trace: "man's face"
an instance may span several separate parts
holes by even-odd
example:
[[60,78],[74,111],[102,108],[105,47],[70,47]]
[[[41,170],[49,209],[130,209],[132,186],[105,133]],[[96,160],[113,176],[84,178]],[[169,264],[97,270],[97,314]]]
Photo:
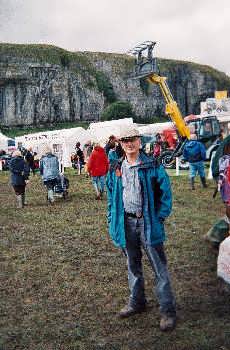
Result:
[[131,155],[133,156],[138,154],[139,153],[140,145],[140,138],[135,136],[136,137],[132,137],[122,140],[121,143],[122,147],[127,155]]

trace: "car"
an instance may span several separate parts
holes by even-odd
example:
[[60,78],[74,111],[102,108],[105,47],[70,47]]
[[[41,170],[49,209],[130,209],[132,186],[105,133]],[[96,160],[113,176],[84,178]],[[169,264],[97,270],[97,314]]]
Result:
[[155,135],[141,135],[141,141],[142,149],[148,154],[152,152],[153,151],[153,147],[156,141],[156,139]]
[[9,170],[9,163],[12,157],[10,156],[12,155],[6,154],[2,154],[4,155],[0,155],[0,160],[2,163],[2,170],[4,171]]

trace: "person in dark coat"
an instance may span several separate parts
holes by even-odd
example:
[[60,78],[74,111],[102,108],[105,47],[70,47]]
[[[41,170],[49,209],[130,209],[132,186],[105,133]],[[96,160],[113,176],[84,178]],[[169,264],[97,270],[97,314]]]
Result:
[[17,207],[19,208],[23,208],[25,204],[25,192],[26,184],[28,183],[29,179],[29,174],[30,170],[28,165],[25,161],[20,151],[18,150],[17,150],[13,152],[11,162],[10,160],[9,168],[11,175],[11,183],[14,189],[16,195],[17,203]]
[[77,142],[76,145],[75,149],[76,163],[78,169],[78,173],[80,176],[82,168],[83,167],[85,163],[84,156],[83,152],[80,147],[80,142]]
[[112,134],[109,138],[109,139],[104,148],[105,152],[107,156],[108,157],[109,157],[109,153],[111,149],[114,150],[114,143],[115,145],[115,150],[118,158],[121,158],[124,154],[124,152],[118,139],[113,135]]
[[219,160],[224,154],[224,149],[226,145],[230,144],[230,135],[229,135],[221,142],[216,151],[212,161],[212,165],[211,167],[212,171],[212,175],[214,179],[217,183],[218,180],[219,174]]
[[195,191],[195,177],[197,173],[199,174],[202,185],[205,189],[207,187],[205,173],[204,162],[206,159],[206,151],[205,147],[201,142],[197,141],[197,138],[195,134],[191,134],[190,139],[185,145],[183,152],[183,158],[187,161],[189,162],[189,167],[190,173],[189,173],[191,185],[191,189]]
[[28,164],[31,171],[32,171],[33,175],[35,175],[35,171],[34,158],[34,154],[32,148],[33,147],[29,147],[25,155],[25,159]]
[[217,158],[214,160],[217,161],[218,165],[213,166],[213,176],[215,181],[216,181],[218,190],[220,191],[221,197],[225,205],[225,209],[226,211],[224,216],[218,219],[204,237],[205,240],[210,242],[214,248],[219,248],[220,243],[229,236],[230,220],[230,137],[227,141],[226,138],[219,147],[217,151]]
[[110,149],[114,147],[114,143],[116,142],[116,137],[114,135],[110,135],[108,141],[105,146],[104,149],[107,156],[107,158],[110,150]]

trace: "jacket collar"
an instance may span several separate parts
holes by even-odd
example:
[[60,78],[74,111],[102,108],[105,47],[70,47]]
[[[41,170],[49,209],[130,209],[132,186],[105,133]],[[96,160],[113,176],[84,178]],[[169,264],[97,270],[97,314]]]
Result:
[[152,167],[156,165],[156,159],[154,157],[150,157],[146,155],[142,150],[139,157],[140,161],[136,166],[141,169],[148,168]]
[[[141,151],[140,150],[139,159],[138,163],[132,166],[131,167],[131,168],[135,168],[136,167],[139,169],[144,169],[152,167],[157,165],[157,162],[155,158],[151,157],[151,158],[146,155],[145,152]],[[121,157],[121,158],[114,162],[113,166],[111,166],[111,168],[120,169],[123,161],[124,161],[125,157],[126,156]]]

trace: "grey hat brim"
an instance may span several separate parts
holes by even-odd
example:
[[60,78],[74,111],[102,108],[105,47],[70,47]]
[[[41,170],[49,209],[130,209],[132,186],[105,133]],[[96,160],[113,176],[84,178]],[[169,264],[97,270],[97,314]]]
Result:
[[138,138],[140,138],[140,135],[135,135],[131,136],[123,137],[119,138],[119,141],[122,141],[131,139],[135,137]]

